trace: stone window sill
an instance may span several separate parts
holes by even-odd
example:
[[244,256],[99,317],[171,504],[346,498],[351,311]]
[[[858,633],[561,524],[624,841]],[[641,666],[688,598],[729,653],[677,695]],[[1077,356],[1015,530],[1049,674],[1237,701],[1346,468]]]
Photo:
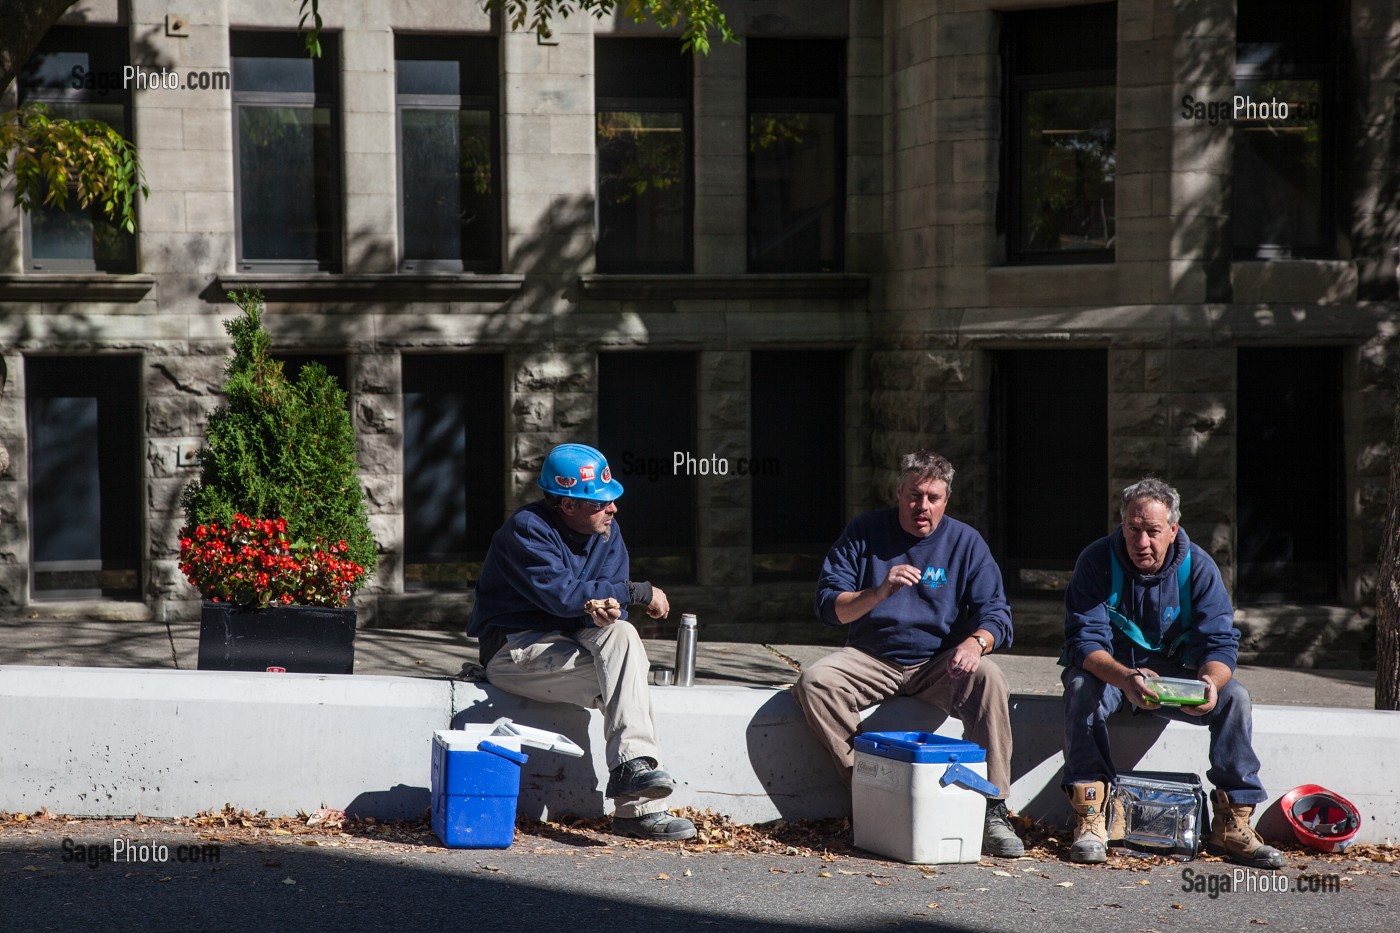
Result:
[[97,273],[32,273],[0,275],[0,301],[89,301],[136,302],[145,297],[155,285],[155,277],[148,275],[124,275]]
[[303,302],[353,300],[498,302],[510,299],[520,291],[525,277],[517,274],[258,274],[219,275],[206,298],[215,301],[227,301],[227,292],[257,286],[268,301]]
[[1231,283],[1235,302],[1244,304],[1277,302],[1286,303],[1303,302],[1327,305],[1355,303],[1357,297],[1358,269],[1353,260],[1263,259],[1235,261],[1231,263]]
[[812,274],[743,274],[721,275],[669,274],[586,274],[579,277],[583,296],[590,299],[648,300],[653,299],[783,299],[854,298],[865,296],[869,289],[869,275],[855,273],[816,273]]

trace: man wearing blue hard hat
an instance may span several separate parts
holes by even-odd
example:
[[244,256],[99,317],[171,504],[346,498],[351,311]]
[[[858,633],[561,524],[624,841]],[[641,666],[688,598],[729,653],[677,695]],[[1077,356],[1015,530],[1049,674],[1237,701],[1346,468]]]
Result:
[[492,685],[531,699],[599,708],[603,712],[609,780],[604,794],[614,800],[613,828],[617,834],[656,840],[681,840],[697,833],[691,821],[669,815],[662,800],[673,791],[676,782],[662,769],[648,684],[649,659],[635,627],[626,619],[626,607],[640,604],[653,619],[670,613],[666,593],[648,583],[629,580],[629,558],[614,516],[623,490],[600,451],[583,444],[563,444],[546,455],[537,483],[545,493],[541,500],[516,511],[494,535],[482,571],[468,634],[480,639],[481,662]]

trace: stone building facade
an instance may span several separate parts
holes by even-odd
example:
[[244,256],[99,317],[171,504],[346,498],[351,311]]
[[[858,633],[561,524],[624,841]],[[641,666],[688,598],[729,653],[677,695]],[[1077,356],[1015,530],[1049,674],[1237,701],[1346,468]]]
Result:
[[[178,501],[221,381],[229,290],[259,284],[278,352],[338,364],[350,396],[380,562],[358,602],[362,626],[460,625],[470,608],[469,578],[490,526],[529,498],[543,453],[562,441],[622,442],[636,490],[670,472],[634,509],[678,508],[637,538],[675,606],[699,612],[712,638],[809,638],[813,545],[858,511],[888,503],[897,456],[919,446],[942,449],[959,468],[951,511],[984,531],[1005,567],[1027,645],[1057,642],[1056,592],[1080,547],[1116,521],[1115,489],[1152,472],[1182,488],[1185,528],[1219,560],[1253,657],[1327,664],[1365,659],[1397,370],[1396,366],[1398,0],[1354,0],[1327,23],[1277,27],[1245,0],[1120,0],[1115,4],[975,0],[724,3],[741,42],[684,62],[680,107],[660,100],[668,67],[615,44],[671,35],[637,24],[570,16],[547,39],[510,30],[469,4],[326,4],[326,82],[274,100],[249,61],[294,30],[296,8],[283,0],[227,0],[181,19],[144,0],[84,0],[61,23],[125,39],[116,61],[208,85],[130,90],[124,106],[150,182],[128,264],[113,272],[43,261],[47,235],[3,200],[0,213],[0,481],[0,604],[10,613],[194,619],[199,603],[177,570]],[[498,213],[485,250],[461,262],[415,261],[406,114],[418,107],[404,62],[441,60],[437,36],[485,42],[496,58],[484,90],[492,179],[478,190]],[[333,193],[305,263],[283,261],[265,247],[287,231],[257,228],[278,213],[252,171],[260,142],[243,111],[275,104],[321,108],[330,128],[311,145],[316,183]],[[630,194],[605,196],[605,112],[680,114],[616,136],[682,141],[676,178],[659,185],[641,145],[631,150]],[[74,507],[41,484],[53,475],[101,486],[102,554],[50,527]],[[109,392],[130,400],[125,422],[140,439],[129,466],[56,448],[46,434],[106,438]],[[433,411],[467,425],[466,456],[487,449],[490,469],[431,480]],[[651,432],[705,459],[750,463],[763,478],[676,468]],[[836,92],[784,81],[783,55],[810,65],[835,48]],[[1220,108],[1252,93],[1294,104],[1294,120],[1224,117]],[[828,168],[801,143],[809,125],[829,126]],[[793,159],[770,159],[761,123],[771,113]],[[434,532],[432,519],[464,499],[469,528]],[[622,258],[610,258],[599,231],[625,214]],[[786,212],[772,231],[754,204],[776,190]],[[96,374],[81,403],[55,402],[82,371]],[[810,180],[834,180],[835,195],[800,207]],[[446,106],[469,110],[465,89]]]

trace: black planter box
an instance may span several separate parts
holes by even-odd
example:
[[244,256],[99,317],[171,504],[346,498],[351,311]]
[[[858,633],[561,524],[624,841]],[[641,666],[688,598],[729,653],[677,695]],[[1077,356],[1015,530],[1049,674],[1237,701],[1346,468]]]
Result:
[[199,670],[248,671],[281,671],[297,673],[353,674],[356,609],[300,606],[271,607],[261,610],[205,601],[202,610],[198,664]]

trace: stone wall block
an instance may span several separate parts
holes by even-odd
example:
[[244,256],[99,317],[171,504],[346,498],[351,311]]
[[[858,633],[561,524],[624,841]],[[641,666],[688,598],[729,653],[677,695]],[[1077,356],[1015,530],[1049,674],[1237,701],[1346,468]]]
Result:
[[921,406],[925,404],[939,404],[933,400],[926,401],[926,396],[922,393],[905,390],[901,391],[877,390],[871,394],[871,407],[873,422],[883,431],[898,431],[917,432],[922,428]]
[[1160,436],[1167,428],[1167,418],[1164,396],[1159,393],[1123,393],[1112,397],[1109,418],[1110,430],[1115,437],[1130,436]]
[[402,496],[400,491],[402,477],[398,474],[362,474],[359,478],[366,497],[367,509],[372,514],[381,513],[401,513],[403,508]]
[[1206,392],[1232,393],[1234,389],[1236,350],[1232,347],[1202,348],[1179,349],[1172,351],[1170,361],[1172,382],[1176,387],[1199,393]]
[[1144,390],[1145,350],[1111,348],[1108,355],[1109,380],[1110,392],[1114,394],[1140,392]]
[[1172,433],[1205,435],[1216,434],[1233,430],[1232,407],[1228,398],[1213,394],[1180,393],[1172,396],[1170,401]]
[[514,438],[512,460],[513,469],[530,475],[529,483],[533,483],[548,452],[560,442],[551,435],[538,433],[517,433]]
[[144,389],[148,397],[166,395],[191,396],[206,398],[219,395],[224,378],[222,358],[194,356],[148,356],[144,372]]
[[356,428],[361,433],[378,435],[398,431],[403,396],[397,394],[389,394],[383,395],[367,394],[359,397],[355,400]]
[[590,437],[596,433],[596,406],[594,397],[591,393],[579,392],[557,393],[553,398],[555,424],[561,429]]
[[368,394],[386,394],[398,392],[402,384],[402,374],[401,355],[397,353],[356,354],[351,360],[350,372],[351,393],[356,396]]
[[181,498],[188,481],[183,477],[152,477],[147,480],[147,494],[146,498],[148,509],[155,512],[168,513],[178,510]]
[[394,475],[401,473],[403,468],[401,454],[403,438],[399,431],[380,434],[363,433],[359,434],[357,457],[362,477],[387,474]]
[[1113,436],[1110,446],[1111,471],[1114,475],[1140,478],[1152,474],[1159,474],[1163,472],[1168,462],[1168,444],[1164,438],[1151,436],[1139,437],[1130,436],[1125,437]]
[[554,399],[552,395],[540,393],[518,394],[512,404],[513,422],[516,430],[528,432],[547,430],[555,425]]
[[578,352],[574,353],[547,353],[533,354],[522,359],[515,375],[515,388],[520,391],[592,392],[595,386],[593,354]]
[[924,354],[917,372],[919,385],[927,390],[960,388],[968,385],[973,367],[973,353],[969,351],[934,351]]
[[146,429],[150,436],[178,436],[182,437],[202,435],[202,427],[206,419],[205,400],[201,398],[164,396],[147,398],[146,409]]
[[697,566],[699,581],[703,585],[743,585],[749,583],[751,576],[751,562],[747,547],[701,547],[698,552]]

